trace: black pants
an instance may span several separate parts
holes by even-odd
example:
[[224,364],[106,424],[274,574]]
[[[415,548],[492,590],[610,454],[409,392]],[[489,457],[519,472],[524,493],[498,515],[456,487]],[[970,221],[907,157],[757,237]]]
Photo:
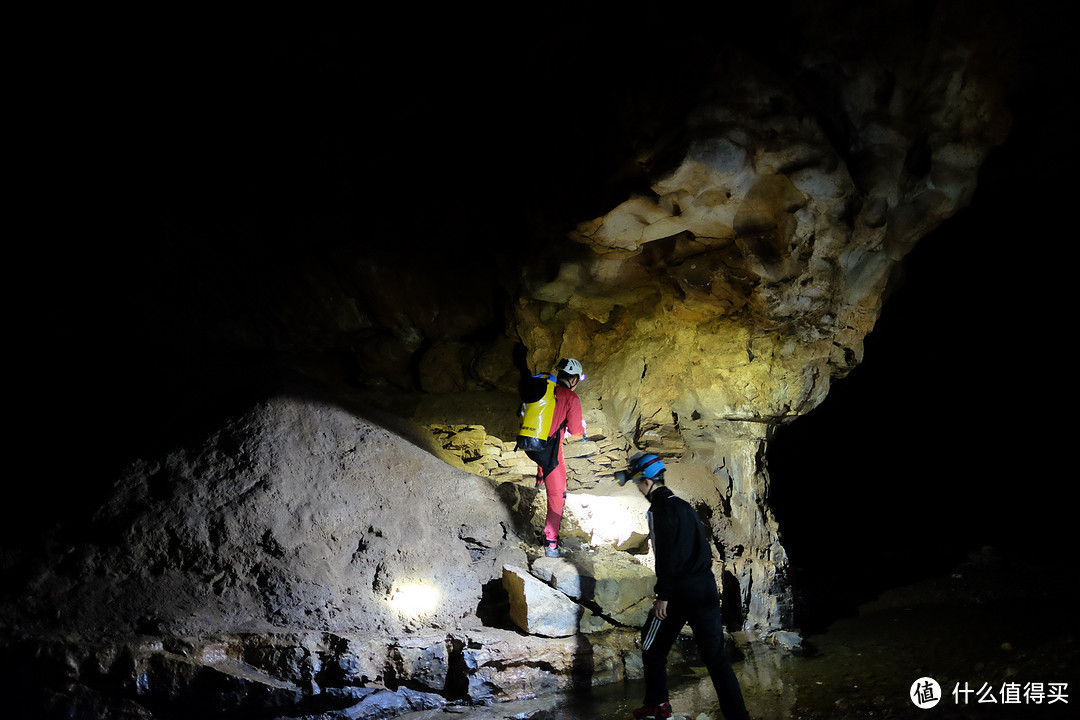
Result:
[[685,623],[690,623],[700,656],[712,679],[723,715],[726,720],[748,720],[749,716],[745,705],[740,686],[725,652],[719,597],[714,580],[709,577],[709,582],[693,583],[698,587],[686,596],[668,601],[667,616],[663,621],[650,614],[642,630],[642,644],[645,687],[644,705],[661,705],[669,700],[666,668],[668,652]]

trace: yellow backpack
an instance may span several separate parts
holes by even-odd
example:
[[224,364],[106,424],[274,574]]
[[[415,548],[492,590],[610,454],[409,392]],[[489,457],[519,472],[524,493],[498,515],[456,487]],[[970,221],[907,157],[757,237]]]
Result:
[[556,378],[550,373],[542,373],[529,379],[522,384],[521,393],[523,402],[519,413],[522,418],[521,427],[517,438],[516,447],[537,463],[546,477],[558,465],[558,449],[561,439],[561,428],[553,433],[551,427],[554,415]]
[[554,413],[556,380],[549,372],[534,376],[525,386],[523,390],[523,402],[520,413],[522,420],[518,438],[525,438],[546,441],[550,434]]

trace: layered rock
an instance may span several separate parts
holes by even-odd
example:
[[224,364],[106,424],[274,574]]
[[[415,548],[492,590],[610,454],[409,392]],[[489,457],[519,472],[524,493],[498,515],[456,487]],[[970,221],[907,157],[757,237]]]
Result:
[[[658,428],[643,432],[641,446],[664,456],[669,486],[698,508],[719,546],[713,569],[725,591],[723,600],[727,617],[745,622],[749,630],[763,637],[793,625],[786,553],[777,537],[774,516],[748,479],[766,473],[753,435],[721,444],[720,438],[687,447],[680,438]],[[585,440],[563,443],[569,481],[561,535],[597,547],[611,547],[634,555],[635,562],[651,567],[645,514],[649,505],[633,486],[620,487],[614,482],[613,471],[626,468],[629,449],[625,443],[611,441],[599,414],[594,414]],[[546,496],[534,488],[536,467],[513,443],[488,434],[481,426],[428,426],[448,462],[494,481],[522,536],[543,525],[546,511]]]

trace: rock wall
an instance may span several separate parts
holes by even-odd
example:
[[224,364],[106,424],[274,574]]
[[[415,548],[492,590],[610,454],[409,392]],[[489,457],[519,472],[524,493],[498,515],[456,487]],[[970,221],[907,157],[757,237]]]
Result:
[[[746,625],[766,629],[783,623],[789,602],[784,551],[768,503],[767,447],[770,431],[812,410],[825,398],[830,386],[862,361],[864,337],[872,330],[900,262],[918,240],[971,201],[981,162],[1009,131],[1002,76],[995,64],[1008,47],[984,42],[982,33],[1000,29],[1001,15],[963,3],[943,3],[899,26],[883,24],[880,8],[797,4],[802,44],[788,63],[729,48],[717,53],[686,117],[660,134],[640,137],[635,158],[639,188],[600,216],[578,222],[567,244],[551,250],[549,272],[525,273],[512,320],[513,331],[528,350],[527,364],[536,371],[549,369],[561,356],[581,359],[589,379],[580,389],[585,407],[603,414],[610,429],[635,448],[658,450],[703,470],[688,473],[708,484],[716,531],[747,603]],[[877,49],[871,58],[840,41],[856,29]],[[644,90],[642,104],[659,98]]]

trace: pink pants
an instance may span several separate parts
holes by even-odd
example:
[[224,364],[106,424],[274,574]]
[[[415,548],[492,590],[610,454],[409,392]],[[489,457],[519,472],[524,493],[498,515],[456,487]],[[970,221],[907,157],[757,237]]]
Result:
[[549,545],[557,542],[560,530],[566,495],[567,475],[565,466],[562,460],[560,447],[560,461],[558,465],[547,477],[545,482],[547,497],[547,512],[544,530],[545,538]]

